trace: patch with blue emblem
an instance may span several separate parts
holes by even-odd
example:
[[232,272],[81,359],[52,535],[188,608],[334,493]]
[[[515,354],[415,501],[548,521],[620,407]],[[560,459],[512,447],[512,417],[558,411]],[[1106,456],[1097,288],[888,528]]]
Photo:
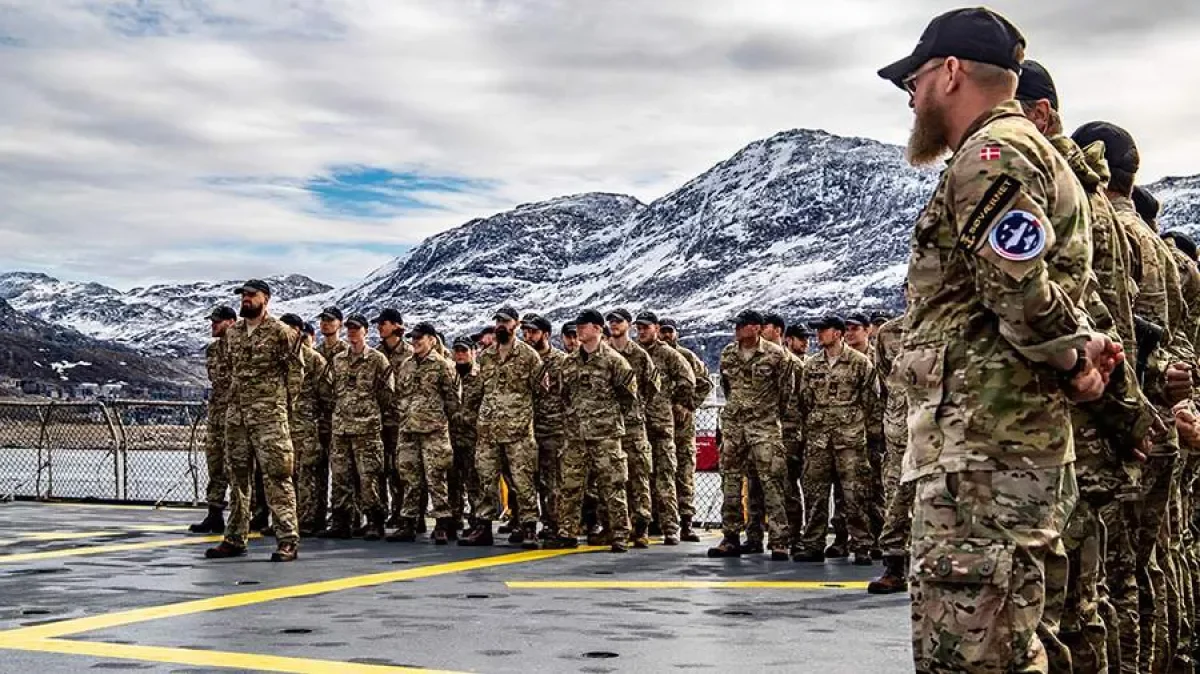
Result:
[[989,242],[992,249],[999,256],[1010,261],[1021,262],[1033,259],[1042,253],[1046,244],[1046,232],[1041,222],[1031,213],[1019,210],[1012,210],[1003,216],[999,222],[993,227],[989,235]]

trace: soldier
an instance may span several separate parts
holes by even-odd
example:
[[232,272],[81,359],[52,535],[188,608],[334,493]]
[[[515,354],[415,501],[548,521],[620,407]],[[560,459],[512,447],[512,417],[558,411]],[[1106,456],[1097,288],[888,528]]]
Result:
[[660,377],[654,363],[645,350],[629,339],[628,333],[633,317],[627,309],[619,308],[609,312],[606,318],[611,336],[610,344],[615,351],[626,359],[634,370],[637,381],[637,404],[626,409],[625,434],[622,440],[623,448],[627,456],[628,472],[629,509],[633,527],[631,541],[635,548],[644,548],[649,546],[648,532],[652,514],[651,486],[652,476],[652,452],[646,432],[646,408],[652,398],[660,393]]
[[[315,512],[312,519],[324,534],[328,531],[325,527],[327,520],[330,483],[330,453],[332,442],[332,430],[333,400],[331,395],[319,403],[318,437],[321,454],[312,461],[317,470],[315,477],[317,487]],[[334,357],[348,348],[346,343],[340,337],[343,319],[343,312],[336,305],[324,308],[318,316],[321,339],[315,348],[325,360],[327,365],[331,365]],[[356,513],[354,520],[359,519]]]
[[206,364],[211,390],[207,406],[205,451],[208,479],[206,498],[208,509],[206,519],[189,527],[191,533],[223,533],[225,529],[224,511],[229,480],[226,465],[225,434],[225,418],[229,405],[231,380],[224,354],[225,347],[224,334],[237,320],[237,314],[231,307],[222,305],[214,309],[209,315],[210,333],[214,340],[206,347]]
[[477,351],[481,353],[485,351],[496,343],[496,328],[493,326],[486,326],[473,338],[477,346]]
[[348,349],[335,356],[330,368],[334,401],[333,444],[331,449],[332,513],[329,538],[349,538],[353,535],[352,520],[357,492],[359,507],[368,520],[363,540],[374,541],[384,537],[386,513],[382,491],[384,465],[382,439],[382,411],[391,405],[394,391],[393,377],[387,357],[366,343],[368,320],[360,314],[353,314],[346,319]]
[[537,314],[527,314],[522,321],[523,336],[526,342],[535,349],[542,360],[542,370],[534,400],[534,434],[538,449],[538,459],[537,488],[541,510],[542,531],[540,535],[543,540],[553,538],[557,529],[556,519],[558,510],[556,500],[559,489],[559,462],[565,440],[565,405],[561,391],[563,367],[567,354],[549,344],[553,329],[549,321]]
[[1077,254],[1079,238],[1086,240],[1086,198],[1076,181],[1053,182],[1063,161],[1013,101],[1026,40],[1009,21],[985,8],[953,10],[934,19],[911,55],[878,71],[908,94],[916,118],[908,149],[909,162],[927,166],[953,151],[936,192],[912,231],[907,332],[894,377],[906,384],[910,438],[902,481],[915,483],[912,541],[914,659],[917,671],[1047,671],[1047,654],[1040,638],[1045,597],[1044,561],[1062,553],[1061,531],[1076,499],[1069,402],[1097,400],[1123,353],[1104,334],[1091,333],[1068,294],[1048,276],[1045,257]]
[[[415,474],[422,473],[432,501],[433,513],[436,523],[432,536],[435,545],[443,545],[458,536],[449,491],[450,474],[453,470],[454,458],[449,431],[451,420],[458,416],[460,404],[458,383],[454,366],[436,350],[437,334],[433,325],[424,322],[416,325],[411,333],[412,357],[406,360],[395,374],[396,396],[399,400],[401,434],[397,452],[397,464],[401,479],[411,485],[420,480]],[[411,542],[416,539],[416,519],[424,517],[425,505],[422,494],[417,489],[407,489],[402,509],[400,529],[389,541]]]
[[506,466],[513,479],[510,487],[519,505],[522,528],[513,532],[510,542],[517,544],[537,540],[538,503],[535,483],[537,448],[533,435],[534,394],[540,384],[541,359],[533,348],[514,337],[520,315],[514,308],[505,306],[495,313],[495,344],[485,350],[479,358],[482,393],[478,424],[477,469],[481,486],[481,500],[476,527],[457,542],[461,546],[489,546],[493,544],[492,522],[498,515],[497,493],[500,476]]
[[629,523],[624,481],[628,472],[620,438],[625,436],[625,410],[637,404],[635,375],[629,363],[601,340],[604,319],[596,310],[584,310],[575,321],[580,345],[564,362],[561,392],[565,403],[568,438],[563,451],[557,537],[546,544],[547,549],[570,549],[578,546],[577,532],[581,516],[581,505],[589,474],[593,474],[607,517],[607,528],[611,535],[611,551],[621,553],[628,551]]
[[1147,190],[1140,186],[1135,186],[1132,195],[1132,199],[1134,203],[1135,209],[1139,216],[1156,232],[1159,230],[1157,219],[1161,208],[1159,201]]
[[482,393],[476,359],[476,345],[470,337],[462,336],[453,342],[453,357],[461,403],[458,414],[451,420],[451,439],[455,456],[455,469],[450,492],[453,513],[458,525],[462,521],[464,513],[463,504],[464,496],[471,513],[471,525],[468,529],[473,528],[481,499],[475,452],[477,441],[476,429]]
[[867,511],[871,485],[870,466],[867,455],[867,426],[871,414],[877,404],[872,363],[861,353],[848,347],[843,338],[847,324],[839,316],[828,316],[816,325],[818,340],[823,350],[805,361],[800,394],[800,410],[805,423],[803,433],[805,439],[802,481],[806,501],[806,528],[793,548],[793,560],[800,562],[824,562],[825,556],[823,548],[828,528],[828,502],[830,490],[836,481],[842,484],[849,551],[855,555],[855,565],[872,565],[871,550],[875,542],[869,529]]
[[[885,446],[883,435],[883,410],[878,406],[870,412],[867,424],[867,456],[869,463],[869,482],[864,490],[867,500],[865,507],[872,539],[877,541],[882,528],[885,503],[882,477]],[[864,313],[856,312],[846,317],[845,343],[858,352],[866,355],[871,365],[872,378],[875,373],[876,347],[871,338],[871,321]],[[835,513],[832,522],[835,533],[834,547],[844,549],[847,538],[846,525],[841,513],[844,497],[841,493],[841,482],[834,482]],[[872,553],[878,559],[881,555],[877,548],[873,548]],[[879,393],[879,384],[875,381],[871,386]]]
[[680,518],[680,540],[686,542],[699,542],[700,538],[692,528],[695,513],[694,498],[694,479],[696,463],[696,443],[695,410],[700,408],[707,399],[713,387],[707,366],[695,353],[678,343],[678,329],[676,319],[664,317],[660,321],[660,336],[664,342],[679,352],[689,364],[693,372],[695,383],[694,398],[690,409],[676,409],[674,434],[676,446],[676,488]]
[[694,414],[695,404],[695,375],[687,360],[677,351],[659,339],[659,317],[653,312],[645,311],[638,314],[636,321],[638,343],[650,357],[660,374],[661,392],[650,401],[646,408],[647,437],[652,449],[652,456],[654,511],[662,532],[664,545],[672,546],[679,544],[680,520],[676,488],[677,480],[677,453],[675,441],[675,415]]
[[768,513],[771,560],[788,560],[789,532],[785,501],[786,464],[780,420],[785,415],[793,393],[793,362],[783,349],[760,338],[763,317],[757,311],[745,310],[734,319],[735,339],[721,353],[721,378],[727,401],[721,413],[723,440],[721,448],[721,467],[723,496],[722,515],[723,540],[708,552],[709,557],[741,556],[740,532],[743,527],[742,501],[741,494],[746,462],[753,461],[762,480]]
[[[398,395],[393,398],[393,404],[382,411],[382,442],[384,453],[383,494],[390,498],[389,517],[385,525],[392,528],[399,528],[401,524],[401,511],[405,497],[406,488],[415,489],[422,497],[425,491],[422,474],[417,484],[407,485],[400,480],[401,473],[397,464],[397,448],[400,431],[400,408],[404,403]],[[395,308],[384,308],[374,320],[380,340],[379,350],[387,359],[394,375],[412,356],[412,348],[406,341],[403,315]],[[417,501],[424,504],[425,499],[418,496]],[[423,513],[418,519],[424,520]]]
[[294,479],[296,494],[298,522],[301,536],[312,537],[322,528],[315,518],[318,469],[314,462],[320,455],[318,436],[318,407],[321,397],[331,395],[326,382],[326,363],[305,337],[305,324],[299,315],[289,313],[280,317],[280,321],[294,330],[301,343],[300,355],[303,379],[299,384],[294,384],[293,388],[299,391],[298,397],[292,401],[289,426],[294,452]]
[[561,338],[564,352],[568,354],[574,353],[578,347],[577,326],[574,322],[563,323],[561,330]]
[[789,530],[793,532],[793,542],[797,541],[804,528],[804,516],[803,497],[800,485],[802,477],[803,463],[803,433],[804,415],[800,404],[804,369],[807,358],[808,342],[811,335],[810,331],[803,325],[790,325],[785,332],[785,345],[793,363],[793,394],[786,411],[781,421],[787,469],[786,492],[785,496],[789,523]]
[[871,315],[870,320],[870,324],[868,327],[869,340],[872,345],[877,344],[877,336],[881,327],[891,319],[886,313],[876,313]]
[[856,312],[848,315],[844,320],[846,327],[844,341],[846,345],[864,355],[874,364],[875,357],[874,346],[871,341],[870,320],[864,313]]
[[293,452],[288,425],[289,401],[295,394],[288,386],[299,379],[292,371],[302,367],[299,358],[299,341],[290,329],[267,313],[271,287],[263,281],[252,278],[236,290],[241,296],[240,320],[225,331],[225,357],[231,379],[230,404],[226,419],[226,458],[232,492],[231,514],[221,543],[205,552],[210,560],[245,555],[250,521],[250,506],[253,466],[255,459],[263,469],[267,503],[274,517],[277,551],[271,555],[271,561],[288,562],[297,559],[298,539],[295,494],[293,486]]
[[876,333],[876,376],[881,385],[881,406],[884,410],[883,423],[885,450],[883,465],[883,485],[886,507],[879,545],[882,552],[884,571],[880,578],[868,584],[868,592],[872,594],[891,594],[909,591],[907,581],[911,519],[910,513],[914,496],[912,483],[901,483],[904,453],[908,443],[907,404],[902,387],[894,386],[888,378],[901,351],[904,337],[903,317],[887,321]]
[[[748,517],[746,528],[747,539],[743,546],[743,554],[761,554],[764,550],[763,540],[766,530],[766,508],[764,490],[753,461],[746,464],[746,497]],[[768,313],[763,315],[762,338],[766,341],[782,347],[786,324],[785,319],[778,314]],[[795,534],[799,534],[799,530],[791,530]]]

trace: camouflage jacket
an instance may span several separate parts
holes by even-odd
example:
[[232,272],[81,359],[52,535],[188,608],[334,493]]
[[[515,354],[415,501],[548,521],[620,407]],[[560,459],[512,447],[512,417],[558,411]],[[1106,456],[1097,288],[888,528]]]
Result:
[[499,343],[487,348],[478,358],[482,388],[482,395],[477,429],[480,437],[495,442],[507,443],[519,441],[532,435],[534,393],[540,384],[541,359],[533,348],[522,341],[514,339],[507,356],[501,356]]
[[565,431],[565,407],[561,391],[564,364],[567,357],[566,353],[552,346],[539,354],[542,360],[542,369],[534,399],[534,434],[539,437],[562,435]]
[[[411,345],[401,338],[394,348],[388,345],[386,341],[381,341],[378,350],[387,358],[394,378],[401,368],[414,355]],[[382,422],[384,426],[396,426],[400,424],[401,408],[405,404],[397,386],[397,392],[392,399],[393,403],[382,411]]]
[[721,412],[720,420],[723,426],[748,427],[763,429],[781,428],[781,420],[792,400],[794,381],[794,364],[785,349],[760,338],[747,360],[743,359],[737,341],[727,345],[722,352],[720,360],[720,369],[723,386],[726,390],[726,403]]
[[891,380],[894,364],[901,351],[904,337],[904,318],[900,317],[888,321],[881,326],[876,335],[876,356],[875,367],[876,377],[880,385],[883,413],[883,432],[885,437],[903,446],[907,441],[907,403],[902,381],[894,386]]
[[394,374],[396,398],[398,402],[400,430],[407,433],[432,433],[448,430],[450,422],[459,415],[460,397],[456,372],[452,364],[434,350],[422,358],[414,356],[407,359]]
[[912,230],[908,279],[911,296],[903,351],[896,362],[896,377],[905,384],[908,401],[910,439],[902,479],[909,481],[941,471],[1008,470],[1055,467],[1075,460],[1068,401],[1058,373],[1044,362],[1055,354],[1085,345],[1090,327],[1066,289],[1050,279],[1046,258],[1071,256],[1057,263],[1058,270],[1075,268],[1085,280],[1091,272],[1086,196],[1060,154],[1022,114],[1019,104],[1009,100],[985,114],[971,127],[945,169],[934,195]]
[[451,421],[452,441],[458,445],[474,448],[477,438],[477,429],[479,410],[482,397],[482,383],[480,378],[478,365],[472,361],[470,371],[465,374],[455,372],[461,403],[457,414]]
[[653,361],[643,348],[633,341],[629,339],[623,349],[612,347],[615,352],[624,357],[634,371],[637,382],[636,395],[631,405],[626,408],[625,429],[627,435],[637,434],[639,428],[644,428],[646,420],[646,407],[661,389],[661,377]]
[[232,380],[228,361],[224,352],[227,348],[227,344],[223,338],[213,340],[205,349],[207,372],[211,387],[211,391],[208,402],[208,413],[210,418],[223,418],[230,404]]
[[374,348],[366,347],[361,354],[355,354],[349,349],[336,355],[330,368],[334,401],[333,432],[338,435],[360,435],[379,434],[382,429],[382,410],[391,405],[394,387],[392,374],[386,357]]
[[249,424],[258,419],[264,422],[287,421],[291,402],[300,393],[290,388],[298,378],[295,374],[302,366],[300,359],[300,343],[294,331],[272,316],[267,316],[251,333],[244,318],[226,330],[224,355],[230,379],[229,407],[227,411],[227,419],[239,418]]
[[[331,367],[335,356],[348,350],[349,346],[347,342],[339,339],[332,346],[328,344],[323,340],[319,341],[315,347],[318,353],[324,358],[327,365]],[[329,395],[320,401],[319,408],[323,421],[327,423],[331,419],[335,402],[332,395],[332,390]]]
[[690,410],[694,410],[695,386],[695,376],[690,365],[680,353],[661,340],[656,340],[652,344],[643,348],[650,357],[660,375],[662,392],[651,399],[646,407],[646,422],[649,429],[673,430],[674,426],[674,406]]
[[1200,269],[1197,264],[1171,242],[1167,241],[1179,272],[1184,306],[1188,311],[1184,331],[1194,349],[1197,348],[1197,336],[1200,332]]
[[803,427],[804,414],[801,406],[803,378],[807,357],[798,356],[785,348],[792,361],[793,371],[793,393],[781,419],[783,427],[790,434],[794,433]]
[[874,364],[861,352],[844,345],[841,353],[831,364],[824,352],[818,352],[806,360],[800,394],[806,429],[828,429],[838,427],[866,433],[878,404]]
[[679,344],[673,346],[681,355],[683,355],[693,370],[695,382],[695,396],[691,408],[695,410],[702,406],[710,394],[713,388],[708,367],[694,352]]
[[635,375],[630,363],[609,345],[602,343],[594,353],[588,354],[582,346],[567,357],[564,364],[562,393],[566,411],[568,437],[577,441],[615,439],[626,435],[625,410],[635,404],[637,392]]
[[316,424],[318,417],[318,411],[322,398],[331,395],[331,391],[325,383],[327,363],[321,355],[313,348],[303,343],[300,355],[303,366],[303,375],[299,388],[299,394],[293,405],[292,412],[293,426],[300,424]]

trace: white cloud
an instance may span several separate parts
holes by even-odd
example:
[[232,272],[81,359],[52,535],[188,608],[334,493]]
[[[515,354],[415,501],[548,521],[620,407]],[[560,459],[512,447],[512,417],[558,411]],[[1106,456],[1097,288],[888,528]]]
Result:
[[[378,246],[413,244],[427,235],[523,202],[591,190],[626,192],[647,201],[663,194],[754,140],[786,128],[808,127],[902,143],[911,120],[902,95],[873,74],[878,67],[908,52],[928,19],[952,3],[836,2],[681,0],[426,2],[392,0],[328,2],[215,0],[210,2],[52,3],[27,0],[2,11],[0,78],[0,268],[35,268],[71,278],[94,278],[118,285],[294,271],[339,284],[386,260]],[[1154,11],[1074,0],[993,2],[1019,24],[1030,38],[1030,56],[1046,62],[1058,80],[1068,127],[1102,116],[1128,126],[1141,141],[1145,178],[1200,172],[1200,138],[1191,133],[1200,90],[1188,65],[1196,60],[1197,3],[1156,2]],[[303,182],[349,164],[496,181],[491,192],[422,194],[440,207],[378,220],[341,219],[321,209]]]

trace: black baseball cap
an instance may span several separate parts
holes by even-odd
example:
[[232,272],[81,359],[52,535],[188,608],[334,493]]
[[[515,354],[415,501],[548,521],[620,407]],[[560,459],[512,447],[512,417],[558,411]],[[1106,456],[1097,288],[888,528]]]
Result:
[[572,336],[577,336],[577,326],[575,322],[567,322],[562,325],[561,330],[561,335]]
[[456,349],[470,350],[476,347],[474,340],[471,337],[463,335],[455,339],[453,343],[453,348]]
[[770,325],[778,328],[781,330],[785,330],[787,326],[786,320],[779,314],[775,313],[767,313],[763,315],[763,325]]
[[655,325],[660,325],[660,319],[656,313],[649,311],[644,311],[637,314],[635,322],[636,324]]
[[830,329],[835,329],[844,332],[846,328],[846,322],[841,316],[835,315],[827,315],[822,318],[809,323],[810,327],[817,330]]
[[880,312],[872,315],[870,320],[872,324],[878,326],[882,325],[892,319],[887,314]]
[[430,322],[422,322],[415,325],[409,332],[410,339],[425,336],[438,337],[438,333],[435,327]]
[[237,320],[237,314],[232,307],[223,305],[214,308],[207,319],[211,322],[215,322],[227,320]]
[[271,295],[270,287],[265,281],[258,279],[250,279],[234,290],[234,294],[254,293],[259,292],[269,296]]
[[553,329],[552,324],[545,318],[537,314],[527,314],[522,319],[522,327],[541,331],[547,333],[552,333]]
[[1134,139],[1128,131],[1112,123],[1100,121],[1084,124],[1072,134],[1072,138],[1082,149],[1097,141],[1103,141],[1105,148],[1105,158],[1113,172],[1121,171],[1130,177],[1140,169],[1140,155]]
[[506,305],[497,310],[493,316],[493,320],[516,321],[520,321],[520,314],[515,308]]
[[292,313],[287,313],[280,316],[279,320],[290,327],[298,329],[303,329],[304,323],[303,319],[299,315]]
[[403,326],[404,322],[402,314],[397,310],[393,308],[384,308],[379,314],[374,321],[375,324],[379,324],[385,322],[389,322]]
[[865,327],[871,324],[870,319],[863,313],[856,312],[851,314],[845,318],[844,323],[847,325],[857,325],[861,327]]
[[605,317],[607,321],[613,321],[615,320],[627,322],[632,322],[633,318],[631,313],[626,309],[622,308],[618,308],[610,311]]
[[755,310],[748,310],[742,311],[736,315],[732,321],[736,326],[753,325],[761,325],[765,322],[761,313]]
[[305,322],[302,329],[305,334],[311,335],[315,336],[316,332],[314,327],[311,322]]
[[1137,213],[1148,223],[1154,224],[1157,220],[1161,207],[1159,202],[1156,197],[1142,186],[1135,186],[1132,197]]
[[344,321],[344,314],[337,306],[330,306],[323,309],[318,316],[318,318],[326,320],[333,320]]
[[574,322],[577,326],[587,324],[595,325],[603,327],[605,323],[604,317],[597,311],[593,309],[588,309],[581,312],[577,317]]
[[811,332],[803,325],[796,324],[787,327],[785,331],[785,338],[802,338],[806,339],[811,337]]
[[361,314],[352,314],[344,320],[346,327],[358,327],[365,328],[368,324],[366,317]]
[[1026,40],[1017,28],[1002,15],[982,6],[952,10],[934,18],[926,28],[912,54],[879,70],[878,75],[904,89],[903,80],[931,59],[952,56],[967,60],[995,65],[1019,73],[1021,69],[1018,47],[1024,47]]
[[668,317],[664,317],[659,320],[660,329],[665,330],[669,330],[673,331],[677,330],[678,324],[676,319]]
[[1016,100],[1033,101],[1045,99],[1049,101],[1052,109],[1059,110],[1059,102],[1056,87],[1051,76],[1044,66],[1036,61],[1026,60],[1022,63],[1016,96]]
[[1171,231],[1160,235],[1164,239],[1168,239],[1174,242],[1174,245],[1192,260],[1196,261],[1200,255],[1196,242],[1192,238],[1182,231]]

